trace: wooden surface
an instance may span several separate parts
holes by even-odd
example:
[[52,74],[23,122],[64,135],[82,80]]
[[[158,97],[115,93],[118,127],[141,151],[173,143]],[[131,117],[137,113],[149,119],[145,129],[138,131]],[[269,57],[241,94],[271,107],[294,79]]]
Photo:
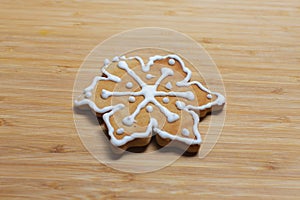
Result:
[[[34,1],[15,1],[1,0],[0,5],[0,162],[0,199],[143,199],[147,198],[172,199],[298,199],[300,195],[300,95],[299,91],[300,85],[300,1],[296,0],[237,1],[233,0],[177,1],[175,5],[167,1],[136,1],[129,3],[125,1]],[[222,134],[217,144],[209,156],[202,160],[192,157],[182,157],[171,165],[159,171],[143,174],[132,174],[116,171],[100,163],[91,156],[82,145],[74,126],[72,108],[72,90],[77,70],[85,57],[97,44],[114,34],[130,29],[145,26],[154,26],[170,28],[187,34],[203,45],[217,64],[222,75],[227,94],[227,116]]]

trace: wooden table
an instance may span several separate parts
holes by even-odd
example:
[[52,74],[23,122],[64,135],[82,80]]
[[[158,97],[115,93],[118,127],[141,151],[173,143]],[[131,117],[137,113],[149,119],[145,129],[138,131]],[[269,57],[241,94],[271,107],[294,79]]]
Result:
[[[300,199],[300,95],[299,91],[300,85],[300,0],[233,1],[229,0],[174,1],[177,3],[153,1],[78,1],[45,0],[15,1],[2,0],[0,4],[0,107],[0,199],[142,199],[146,198],[173,199]],[[227,114],[224,128],[221,137],[212,152],[202,161],[193,157],[182,157],[170,166],[155,172],[139,174],[124,173],[110,168],[96,161],[83,146],[76,131],[73,120],[72,101],[72,90],[77,71],[85,56],[100,42],[114,34],[130,29],[145,26],[156,26],[174,29],[190,36],[203,45],[216,63],[223,77],[227,95]]]

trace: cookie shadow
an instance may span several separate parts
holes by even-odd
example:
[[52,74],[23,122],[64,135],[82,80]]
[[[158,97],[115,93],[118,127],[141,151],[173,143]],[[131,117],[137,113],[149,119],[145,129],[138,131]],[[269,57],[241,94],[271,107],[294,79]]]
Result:
[[156,148],[157,149],[162,153],[175,153],[179,155],[187,157],[191,157],[196,156],[198,152],[188,152],[187,149],[183,149],[175,146],[170,145],[162,146],[159,145],[155,138],[154,138],[152,142],[151,142]]

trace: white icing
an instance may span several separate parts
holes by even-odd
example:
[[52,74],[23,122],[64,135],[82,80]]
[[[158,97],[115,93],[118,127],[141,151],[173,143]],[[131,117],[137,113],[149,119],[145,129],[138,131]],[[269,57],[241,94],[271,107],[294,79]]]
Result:
[[168,60],[169,65],[174,65],[175,64],[175,60],[171,58],[171,59]]
[[176,92],[170,91],[172,92],[157,91],[156,96],[174,96],[183,98],[187,99],[191,101],[192,100],[194,100],[194,95],[191,91],[183,92]]
[[169,81],[167,84],[166,82],[165,88],[169,90],[173,89],[172,88],[172,85]]
[[109,65],[110,63],[109,59],[105,59],[104,61],[104,65]]
[[124,129],[123,128],[119,128],[116,132],[119,136],[120,135],[124,133]]
[[187,109],[196,110],[205,110],[211,108],[215,106],[222,106],[225,102],[225,97],[219,93],[215,92],[211,92],[211,94],[213,94],[217,96],[217,99],[212,102],[210,102],[204,105],[200,106],[187,105],[186,107]]
[[126,88],[129,89],[131,89],[133,87],[133,83],[131,82],[127,82],[126,84]]
[[[137,138],[141,138],[150,137],[152,130],[153,130],[159,134],[162,138],[167,138],[184,142],[188,144],[201,144],[201,137],[199,131],[198,131],[199,117],[193,110],[203,110],[216,105],[222,106],[225,102],[225,98],[221,94],[210,91],[199,82],[195,81],[189,82],[192,73],[185,65],[179,56],[175,55],[169,55],[163,56],[155,55],[157,56],[150,57],[148,63],[145,65],[142,59],[138,56],[126,58],[125,56],[117,57],[113,58],[113,62],[118,62],[118,67],[125,70],[138,84],[142,89],[136,92],[113,92],[103,89],[101,94],[102,98],[106,99],[111,96],[132,96],[128,98],[136,96],[144,96],[144,100],[140,103],[138,105],[135,111],[130,115],[123,119],[123,123],[130,126],[135,122],[135,118],[141,109],[148,105],[148,103],[152,103],[159,108],[162,113],[167,117],[167,121],[171,123],[179,119],[179,116],[175,113],[173,113],[163,106],[156,100],[155,96],[163,96],[163,99],[169,99],[166,97],[174,96],[190,100],[194,100],[194,95],[191,91],[181,92],[170,91],[172,92],[157,91],[157,88],[161,81],[168,76],[173,76],[173,71],[168,68],[161,68],[161,75],[154,85],[148,85],[141,80],[135,73],[134,71],[130,69],[124,60],[135,59],[139,61],[143,72],[148,72],[156,60],[160,60],[168,58],[178,62],[183,70],[186,74],[186,76],[182,81],[176,82],[176,85],[182,87],[187,87],[195,84],[200,89],[205,92],[216,95],[216,100],[200,106],[185,105],[185,103],[181,101],[176,101],[176,107],[181,110],[188,112],[193,117],[193,133],[196,138],[187,138],[178,136],[159,129],[156,119],[150,117],[150,121],[145,132],[139,133],[134,133],[125,136],[121,139],[117,139],[114,135],[114,129],[110,123],[110,118],[112,115],[125,107],[125,105],[121,104],[99,108],[93,100],[89,99],[96,86],[99,81],[112,81],[117,83],[121,81],[121,78],[106,71],[106,70],[110,63],[110,62],[107,58],[104,62],[104,66],[101,68],[101,72],[108,77],[96,76],[91,83],[84,91],[84,98],[80,97],[74,101],[75,106],[79,107],[84,106],[88,106],[97,113],[105,113],[103,119],[108,128],[108,133],[111,138],[111,143],[116,146],[121,146]],[[123,128],[119,128],[117,132],[122,132]],[[164,103],[167,100],[163,100]]]
[[182,86],[187,86],[194,85],[198,86],[198,88],[207,93],[211,93],[211,91],[209,90],[200,83],[201,82],[196,81],[192,81],[190,82],[182,83]]
[[211,94],[207,94],[207,98],[210,99],[212,99],[212,95]]
[[146,108],[147,112],[151,113],[152,111],[153,113],[153,107],[151,106],[147,106]]
[[126,62],[124,61],[119,61],[118,66],[120,68],[127,71],[127,72],[131,77],[135,79],[140,86],[143,86],[147,84],[145,83],[141,80],[139,76],[137,76],[133,70],[129,68]]
[[134,103],[136,100],[134,96],[129,96],[128,100],[130,103]]
[[85,93],[85,97],[87,98],[91,98],[92,94],[92,93],[88,91],[88,92]]
[[155,77],[154,75],[150,74],[146,74],[146,79],[150,80],[151,79]]
[[182,135],[186,137],[188,137],[190,133],[188,129],[184,128],[183,128],[181,132]]
[[167,97],[165,97],[162,99],[163,103],[167,103],[165,104],[169,103],[169,98]]
[[[80,100],[81,95],[80,94],[79,98],[74,101],[74,105],[77,107],[82,107],[87,105],[88,106],[93,110],[98,113],[104,113],[108,111],[114,109],[112,108],[117,108],[121,109],[125,107],[123,104],[118,104],[114,106],[109,106],[102,108],[98,108],[100,107],[96,106],[95,102],[87,98],[81,99]],[[115,76],[110,74],[108,74],[107,77],[98,76],[94,77],[93,81],[92,82],[88,87],[84,89],[84,92],[85,94],[90,92],[90,93],[94,90],[96,86],[99,81],[112,81],[117,82]],[[104,65],[103,69],[105,67]]]
[[187,74],[185,78],[181,81],[176,84],[181,85],[181,82],[186,82],[190,80],[192,72],[186,67],[182,59],[177,55],[170,54],[165,56],[156,55],[152,57],[150,57],[148,62],[146,65],[144,62],[140,57],[136,56],[126,58],[125,56],[122,56],[122,59],[126,60],[130,60],[134,59],[138,60],[141,66],[143,72],[147,72],[149,71],[151,66],[153,65],[155,61],[160,60],[167,59],[165,58],[173,59],[179,62],[181,66],[183,71]]
[[116,56],[111,60],[114,62],[118,62],[119,61],[119,57],[117,56]]
[[[101,72],[109,78],[107,79],[115,82],[119,82],[122,80],[117,76],[113,75],[106,71],[106,70],[109,65],[110,64],[108,59],[107,58],[104,62],[104,66],[101,68]],[[91,88],[94,88],[99,80],[95,80],[95,78],[93,82],[90,86],[94,86]],[[97,76],[94,78],[98,77],[100,76]],[[85,91],[87,89],[86,87]]]
[[176,101],[176,103],[175,104],[178,109],[181,110],[185,108],[185,103],[181,101]]
[[149,58],[149,60],[147,64],[145,64],[143,60],[140,57],[136,56],[126,58],[125,56],[120,57],[125,60],[130,60],[134,59],[138,60],[141,66],[142,70],[142,71],[147,72],[149,71],[151,66],[153,65],[155,61],[160,60],[167,59],[165,58],[173,59],[179,62],[180,65],[183,71],[184,72],[186,73],[186,77],[181,81],[177,82],[176,85],[182,87],[186,87],[194,84],[198,86],[199,88],[205,92],[210,93],[211,93],[207,88],[203,86],[200,82],[196,81],[189,82],[189,81],[191,78],[192,73],[190,69],[186,67],[182,59],[177,55],[169,54],[170,55],[163,56],[157,55]]
[[101,97],[104,99],[106,99],[110,96],[110,92],[104,89],[102,89]]

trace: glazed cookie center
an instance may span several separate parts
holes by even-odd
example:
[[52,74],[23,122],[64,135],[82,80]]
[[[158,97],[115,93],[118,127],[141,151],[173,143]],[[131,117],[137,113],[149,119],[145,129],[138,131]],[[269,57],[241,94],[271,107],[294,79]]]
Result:
[[153,100],[155,97],[157,86],[155,85],[147,85],[143,87],[142,90],[141,90],[144,95],[143,96],[150,101],[154,101]]

